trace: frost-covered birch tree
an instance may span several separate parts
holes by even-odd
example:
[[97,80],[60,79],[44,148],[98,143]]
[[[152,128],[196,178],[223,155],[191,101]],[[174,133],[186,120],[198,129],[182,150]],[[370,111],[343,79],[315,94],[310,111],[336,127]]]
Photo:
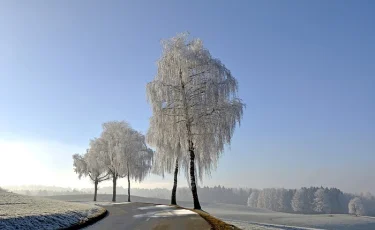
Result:
[[280,195],[278,201],[278,202],[280,209],[278,210],[282,211],[287,212],[292,212],[291,201],[293,197],[293,190],[288,190],[283,188],[281,189],[280,190]]
[[305,203],[305,199],[307,191],[307,189],[303,188],[301,188],[296,191],[291,202],[291,205],[294,212],[303,213],[305,213],[307,208],[308,204]]
[[103,124],[103,131],[100,139],[105,164],[113,182],[113,193],[112,202],[116,201],[116,188],[118,179],[126,176],[128,180],[128,200],[130,203],[130,179],[133,179],[137,181],[142,181],[149,172],[151,168],[153,155],[153,151],[146,146],[144,135],[135,130],[125,121],[111,121]]
[[180,140],[181,146],[181,151],[190,157],[189,172],[186,176],[190,178],[191,187],[195,209],[201,209],[197,192],[196,177],[202,178],[204,173],[210,174],[211,170],[215,168],[225,145],[230,143],[236,124],[241,121],[244,105],[237,96],[238,85],[236,80],[228,69],[217,59],[212,57],[209,51],[203,47],[203,42],[199,39],[188,40],[188,34],[181,34],[168,40],[163,41],[163,53],[158,62],[158,70],[154,80],[147,85],[147,96],[152,108],[153,116],[150,121],[150,128],[157,129],[152,131],[165,138],[166,142],[171,141],[176,143]]
[[122,147],[126,132],[128,131],[129,127],[128,123],[124,122],[112,121],[111,122],[107,122],[102,125],[103,129],[100,139],[101,143],[102,151],[105,160],[104,161],[108,171],[112,179],[113,192],[112,201],[115,202],[116,200],[116,192],[117,180],[123,173],[123,159],[121,158],[120,149]]
[[354,197],[354,198],[350,200],[349,205],[348,203],[349,214],[358,215],[364,215],[366,214],[364,206],[362,200],[358,197]]
[[331,207],[328,193],[326,193],[325,189],[321,188],[319,188],[315,193],[315,199],[314,197],[313,207],[314,211],[318,212],[319,213],[331,213]]
[[97,198],[97,194],[98,184],[101,182],[109,179],[107,169],[104,164],[102,156],[98,147],[98,141],[99,140],[95,139],[90,141],[90,147],[84,156],[77,154],[73,154],[73,161],[74,171],[78,174],[79,180],[83,176],[88,176],[94,184],[94,202]]
[[130,179],[141,182],[147,176],[151,169],[154,151],[152,149],[148,148],[145,141],[145,136],[137,131],[130,129],[124,143],[124,148],[119,151],[121,155],[123,164],[122,176],[127,176],[128,184],[128,202],[132,201],[131,200],[130,195]]
[[250,207],[256,208],[257,207],[259,192],[260,191],[254,190],[250,195],[247,202],[247,205]]
[[264,190],[261,190],[258,195],[257,206],[259,208],[265,208],[265,197]]

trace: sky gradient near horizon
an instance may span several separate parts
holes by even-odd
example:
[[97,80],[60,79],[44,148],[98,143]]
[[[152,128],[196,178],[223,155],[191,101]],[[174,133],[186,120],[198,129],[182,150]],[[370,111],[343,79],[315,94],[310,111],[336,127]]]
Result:
[[[151,111],[146,99],[145,86],[156,75],[156,62],[161,54],[160,40],[171,37],[180,32],[189,31],[192,37],[200,37],[213,56],[219,58],[232,72],[239,82],[239,95],[247,105],[241,126],[236,129],[231,146],[220,160],[218,168],[210,177],[206,177],[201,185],[222,185],[232,187],[269,187],[334,186],[349,192],[370,191],[375,193],[375,13],[375,1],[274,1],[143,1],[9,1],[0,1],[0,176],[0,185],[38,184],[71,187],[90,187],[88,180],[79,180],[73,171],[72,154],[77,152],[84,153],[90,139],[99,135],[102,123],[111,120],[126,120],[136,129],[146,132]],[[142,185],[137,183],[136,187],[171,187],[171,177],[150,176]],[[180,175],[181,184],[186,186],[186,180]],[[120,185],[126,185],[125,180],[120,180]]]

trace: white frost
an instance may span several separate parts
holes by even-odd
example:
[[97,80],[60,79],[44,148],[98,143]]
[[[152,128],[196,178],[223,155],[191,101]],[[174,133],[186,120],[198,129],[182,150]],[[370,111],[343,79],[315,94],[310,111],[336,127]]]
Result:
[[104,209],[98,206],[85,204],[66,202],[41,198],[27,196],[6,192],[0,192],[0,229],[5,229],[9,230],[18,229],[53,229],[64,228],[87,220],[105,211]]

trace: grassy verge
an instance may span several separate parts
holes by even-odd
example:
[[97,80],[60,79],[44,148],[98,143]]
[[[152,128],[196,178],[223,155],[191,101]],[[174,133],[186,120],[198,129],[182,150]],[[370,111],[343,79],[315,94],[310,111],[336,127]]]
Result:
[[201,210],[197,210],[191,209],[191,211],[195,212],[198,214],[210,224],[212,229],[215,230],[239,230],[241,229],[233,225],[231,225],[213,216],[208,213]]
[[[241,229],[233,225],[227,223],[213,216],[206,212],[205,211],[192,209],[184,208],[185,209],[192,211],[200,215],[203,219],[207,221],[211,227],[212,230],[241,230]],[[177,206],[176,207],[182,208],[184,207]]]

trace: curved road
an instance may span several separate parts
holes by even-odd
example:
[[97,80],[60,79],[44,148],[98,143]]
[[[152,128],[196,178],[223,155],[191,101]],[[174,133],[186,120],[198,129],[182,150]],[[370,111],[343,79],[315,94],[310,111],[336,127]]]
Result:
[[186,230],[190,229],[203,230],[209,230],[210,226],[204,219],[194,212],[176,207],[165,205],[160,205],[144,203],[116,203],[112,204],[108,203],[99,205],[107,209],[109,213],[108,216],[94,224],[85,228],[88,230],[111,229],[140,229],[148,230],[153,229],[158,230],[171,229]]

